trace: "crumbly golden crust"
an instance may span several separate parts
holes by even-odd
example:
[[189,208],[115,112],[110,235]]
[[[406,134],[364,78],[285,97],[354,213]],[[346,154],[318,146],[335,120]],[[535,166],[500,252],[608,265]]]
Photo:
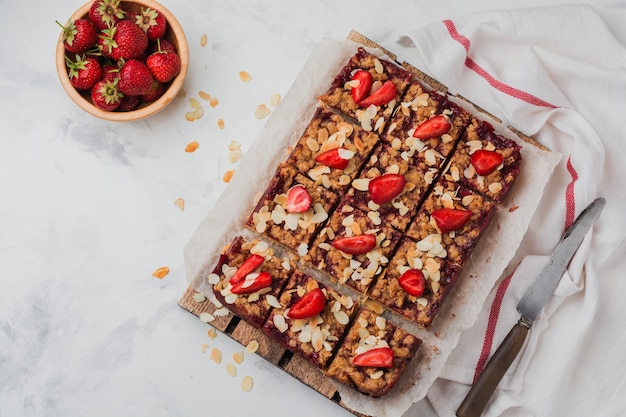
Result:
[[[404,371],[408,362],[412,359],[422,342],[420,339],[389,322],[382,317],[366,309],[362,309],[350,329],[336,356],[332,361],[326,374],[331,377],[365,394],[375,397],[380,397],[390,391]],[[367,350],[382,347],[390,347],[394,352],[393,367],[387,369],[371,367],[360,367],[353,364],[354,357]]]

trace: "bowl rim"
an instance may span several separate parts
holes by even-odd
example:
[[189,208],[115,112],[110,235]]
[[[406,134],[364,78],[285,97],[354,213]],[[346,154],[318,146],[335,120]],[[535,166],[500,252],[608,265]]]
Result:
[[[58,76],[65,91],[78,106],[92,115],[108,121],[135,121],[144,119],[162,110],[177,96],[185,80],[188,68],[188,45],[186,37],[178,20],[165,6],[154,0],[122,0],[121,3],[136,3],[159,10],[166,18],[169,29],[178,42],[178,52],[180,59],[181,67],[178,75],[174,78],[166,91],[160,98],[144,107],[132,111],[124,112],[106,111],[98,108],[89,101],[74,88],[70,82],[65,61],[66,52],[62,40],[63,32],[60,33],[56,51],[56,67]],[[79,8],[70,16],[69,22],[87,15],[94,0],[90,0]]]

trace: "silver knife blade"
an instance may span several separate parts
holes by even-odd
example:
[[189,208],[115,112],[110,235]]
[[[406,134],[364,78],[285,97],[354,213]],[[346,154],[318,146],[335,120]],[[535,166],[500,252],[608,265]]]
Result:
[[599,215],[604,207],[606,202],[604,198],[598,198],[591,203],[577,218],[568,229],[563,236],[552,255],[548,263],[533,283],[528,288],[518,303],[517,310],[528,325],[532,324],[556,288],[569,263],[591,226]]

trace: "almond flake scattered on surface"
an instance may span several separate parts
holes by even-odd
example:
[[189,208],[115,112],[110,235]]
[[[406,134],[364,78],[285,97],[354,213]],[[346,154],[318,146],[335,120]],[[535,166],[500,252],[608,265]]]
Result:
[[198,94],[200,98],[206,101],[209,101],[211,99],[211,95],[204,91],[200,90]]
[[242,351],[238,351],[238,352],[233,353],[232,357],[235,363],[240,364],[243,362],[244,358],[244,354]]
[[255,110],[254,115],[256,119],[261,120],[268,116],[271,112],[270,108],[265,104],[261,104],[257,106]]
[[254,340],[251,340],[246,347],[246,352],[251,354],[256,352],[258,350],[259,346],[259,345],[258,341]]
[[221,118],[220,117],[217,121],[217,125],[220,130],[223,130],[225,127],[225,123],[223,119]]
[[203,312],[198,316],[200,320],[206,323],[209,323],[215,320],[215,316],[207,312]]
[[207,332],[207,336],[211,339],[215,339],[217,336],[217,330],[214,328],[210,328]]
[[229,144],[228,149],[230,151],[228,157],[229,161],[233,163],[238,161],[243,155],[241,148],[241,145],[236,141],[235,140],[231,140]]
[[185,90],[182,88],[181,88],[177,95],[177,98],[185,98],[186,96],[186,90]]
[[219,104],[219,100],[215,97],[211,97],[209,101],[210,106],[214,108]]
[[194,301],[198,303],[204,302],[206,300],[206,296],[203,293],[199,292],[194,292],[193,297]]
[[185,202],[183,198],[177,198],[174,202],[174,204],[181,210],[179,211],[184,211]]
[[254,381],[252,377],[250,376],[246,376],[242,379],[241,388],[244,392],[249,392],[252,390],[254,383]]
[[201,345],[201,351],[203,354],[206,353],[207,348],[208,350],[209,345],[205,343],[204,343],[202,344]]
[[199,143],[197,141],[193,141],[186,145],[185,152],[191,153],[196,151],[199,147]]
[[153,272],[152,276],[158,278],[158,279],[162,279],[169,274],[170,270],[169,267],[159,267]]
[[227,170],[224,174],[222,180],[223,178],[223,182],[228,183],[230,182],[235,172],[235,170],[230,169],[232,170]]
[[203,48],[204,47],[207,45],[208,40],[208,36],[205,34],[203,34],[200,39],[200,44]]
[[225,366],[226,371],[228,375],[232,377],[236,377],[237,375],[237,370],[234,364],[230,363],[227,363]]
[[273,107],[277,107],[281,100],[281,95],[277,93],[274,93],[270,98],[270,105]]
[[210,353],[211,360],[218,364],[221,364],[222,360],[222,355],[221,351],[217,348],[213,348]]
[[241,81],[246,82],[246,83],[252,80],[252,76],[247,72],[245,71],[240,71],[239,74]]

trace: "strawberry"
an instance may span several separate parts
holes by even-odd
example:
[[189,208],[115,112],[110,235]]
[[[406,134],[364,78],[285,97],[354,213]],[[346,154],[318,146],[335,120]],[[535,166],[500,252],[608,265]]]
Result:
[[256,292],[264,288],[271,286],[272,282],[271,275],[265,271],[260,272],[248,274],[245,279],[238,282],[231,288],[231,292],[238,295],[245,294],[251,294]]
[[99,108],[106,111],[112,111],[118,108],[121,104],[122,96],[117,87],[117,81],[105,81],[101,80],[94,85],[91,91],[91,98],[94,105]]
[[120,0],[94,0],[90,7],[88,15],[90,20],[98,30],[102,30],[114,25],[125,17],[125,13],[120,4]]
[[381,87],[366,98],[360,101],[358,104],[363,107],[367,107],[371,105],[380,106],[388,103],[393,100],[396,96],[397,90],[395,84],[391,80],[387,80]]
[[98,42],[99,47],[103,55],[117,61],[121,59],[127,60],[139,58],[144,52],[148,45],[148,39],[146,33],[132,21],[128,20],[121,20],[114,26],[102,30]]
[[367,71],[363,70],[357,70],[352,77],[352,80],[358,80],[359,84],[351,89],[352,96],[354,100],[358,105],[362,100],[368,96],[373,82],[373,78],[371,73]]
[[234,285],[241,281],[249,274],[264,263],[265,259],[263,256],[256,254],[252,254],[245,260],[243,264],[239,267],[235,273],[229,280],[230,284]]
[[98,39],[98,33],[96,27],[87,19],[76,19],[76,20],[69,22],[64,26],[57,21],[57,24],[63,28],[62,39],[65,49],[70,52],[75,53],[83,53],[95,46],[96,46]]
[[344,148],[335,148],[326,151],[322,153],[315,157],[315,161],[320,164],[327,166],[331,168],[343,170],[348,166],[350,159],[354,156],[354,152]]
[[503,156],[497,152],[493,151],[483,150],[477,150],[471,155],[470,161],[475,170],[478,175],[484,176],[489,174],[492,172],[502,164],[504,160]]
[[287,197],[287,202],[286,211],[290,213],[302,213],[307,211],[311,207],[312,201],[312,197],[304,186],[300,185],[295,185],[288,190]]
[[106,81],[114,81],[119,75],[119,68],[117,65],[107,64],[109,65],[104,65],[102,68],[103,74],[102,79]]
[[150,71],[146,65],[137,60],[128,60],[123,66],[120,71],[119,78],[119,90],[126,95],[138,95],[140,96],[151,92],[153,79]]
[[146,63],[155,79],[163,83],[167,83],[176,77],[180,70],[180,59],[176,53],[169,51],[157,51],[147,57]]
[[314,316],[322,312],[325,305],[325,296],[321,289],[317,288],[306,294],[295,303],[289,310],[287,316],[292,319],[302,319]]
[[116,110],[119,111],[126,112],[136,110],[141,102],[141,97],[139,96],[133,96],[125,95],[122,99],[120,105]]
[[409,269],[401,275],[401,276],[398,280],[399,285],[403,290],[409,294],[417,297],[422,295],[425,288],[425,279],[424,275],[422,271],[418,269]]
[[466,222],[472,217],[472,211],[443,208],[434,211],[432,215],[442,233],[447,233],[458,229],[464,226]]
[[176,53],[177,53],[177,49],[175,45],[167,40],[163,38],[161,38],[153,45],[152,52],[165,51],[170,51]]
[[368,188],[372,201],[377,204],[382,204],[390,202],[404,190],[405,184],[405,179],[403,175],[387,173],[389,174],[384,174],[371,180],[368,185]]
[[89,56],[81,56],[77,54],[74,62],[66,56],[66,64],[68,68],[68,73],[71,84],[78,90],[90,90],[102,77],[102,67],[96,58]]
[[166,85],[162,83],[157,80],[153,80],[151,89],[148,93],[141,96],[142,100],[147,103],[151,103],[155,101],[161,97],[166,90]]
[[429,119],[425,121],[418,125],[413,134],[413,138],[414,137],[422,139],[427,139],[436,138],[441,136],[449,131],[451,127],[450,123],[444,115],[440,115]]
[[359,354],[353,358],[352,362],[355,366],[364,367],[387,368],[393,368],[394,351],[389,347],[383,347],[381,348],[374,348]]
[[146,32],[149,40],[154,41],[164,36],[167,28],[167,23],[165,18],[162,13],[154,9],[148,8],[142,8],[140,13],[136,13],[133,17],[133,21],[141,28]]
[[357,235],[335,239],[332,243],[333,247],[347,254],[357,255],[366,253],[375,248],[377,243],[375,234],[362,234],[361,235]]

